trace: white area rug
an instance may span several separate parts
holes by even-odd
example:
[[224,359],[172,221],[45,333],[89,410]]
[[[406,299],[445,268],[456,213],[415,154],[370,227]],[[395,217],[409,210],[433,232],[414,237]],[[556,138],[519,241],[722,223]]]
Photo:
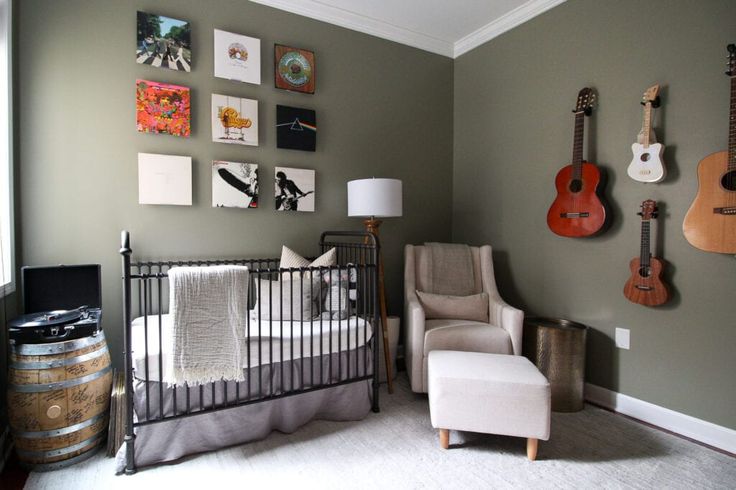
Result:
[[50,473],[31,473],[25,489],[191,489],[214,490],[224,484],[232,488],[522,488],[736,488],[736,459],[587,404],[583,411],[570,414],[553,413],[551,440],[540,443],[538,460],[532,463],[525,458],[525,439],[470,433],[452,433],[450,450],[440,449],[437,432],[430,426],[427,397],[411,394],[406,378],[397,379],[395,395],[389,395],[382,389],[381,414],[371,414],[361,422],[313,422],[292,434],[273,433],[265,440],[187,458],[176,463],[146,468],[131,476],[115,476],[113,460],[105,458],[102,453],[76,466]]

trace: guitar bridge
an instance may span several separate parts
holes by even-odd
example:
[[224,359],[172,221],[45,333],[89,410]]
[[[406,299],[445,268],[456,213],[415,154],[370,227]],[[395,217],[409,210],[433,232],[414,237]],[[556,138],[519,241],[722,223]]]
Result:
[[736,207],[717,207],[713,209],[714,214],[729,215],[736,215]]
[[654,289],[650,286],[640,285],[636,285],[635,288],[644,291],[650,291]]
[[560,217],[563,218],[585,218],[589,217],[589,212],[572,212],[570,213],[560,213]]

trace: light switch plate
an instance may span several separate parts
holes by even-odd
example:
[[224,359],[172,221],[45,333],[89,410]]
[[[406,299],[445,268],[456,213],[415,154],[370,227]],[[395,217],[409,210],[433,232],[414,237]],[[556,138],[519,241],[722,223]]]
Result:
[[617,348],[626,349],[630,349],[630,330],[628,329],[616,327],[615,330],[615,344]]

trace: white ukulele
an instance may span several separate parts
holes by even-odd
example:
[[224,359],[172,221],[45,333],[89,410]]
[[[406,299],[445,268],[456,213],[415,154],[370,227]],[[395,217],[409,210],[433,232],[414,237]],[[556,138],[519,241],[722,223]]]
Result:
[[666,173],[662,158],[664,148],[662,144],[656,143],[656,137],[651,125],[653,107],[659,107],[659,96],[658,98],[659,85],[654,85],[644,92],[642,103],[644,106],[643,125],[636,142],[632,146],[633,158],[628,168],[628,176],[637,181],[647,183],[654,183],[662,181],[665,177]]

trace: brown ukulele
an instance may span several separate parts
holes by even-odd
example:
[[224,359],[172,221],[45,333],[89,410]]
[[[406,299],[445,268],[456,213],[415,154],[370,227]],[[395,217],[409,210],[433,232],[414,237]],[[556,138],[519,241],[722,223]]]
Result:
[[657,211],[656,202],[652,200],[647,200],[642,203],[640,215],[642,219],[641,226],[641,238],[640,257],[632,259],[630,263],[631,276],[624,287],[624,294],[626,298],[635,303],[647,306],[656,306],[666,303],[669,298],[669,290],[660,278],[665,264],[659,259],[652,257],[650,247],[650,221],[657,217]]
[[558,173],[555,181],[557,196],[550,208],[547,215],[547,222],[550,229],[556,234],[567,237],[582,237],[594,235],[601,229],[605,221],[606,214],[605,209],[598,196],[597,191],[600,180],[600,173],[596,165],[583,160],[584,132],[584,117],[591,114],[596,96],[592,89],[584,88],[579,92],[576,107],[573,111],[575,115],[575,126],[572,163],[562,168]]
[[729,54],[728,69],[726,73],[731,79],[729,142],[728,151],[715,152],[701,160],[698,166],[698,192],[684,219],[683,230],[685,237],[691,245],[704,251],[721,253],[736,254],[736,45],[731,44],[727,47]]

